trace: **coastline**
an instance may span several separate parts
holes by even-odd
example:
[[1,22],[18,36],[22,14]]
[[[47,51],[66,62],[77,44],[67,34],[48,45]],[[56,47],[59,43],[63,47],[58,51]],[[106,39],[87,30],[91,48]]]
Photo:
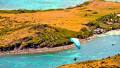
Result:
[[15,55],[28,54],[40,54],[53,53],[66,50],[73,48],[75,47],[72,45],[68,45],[66,46],[62,46],[51,48],[43,47],[45,48],[32,49],[34,48],[29,49],[19,50],[8,51],[4,52],[0,52],[0,56],[11,55]]
[[[43,54],[50,53],[54,53],[67,50],[74,48],[75,48],[74,44],[70,44],[72,45],[58,46],[60,47],[47,48],[47,47],[35,49],[31,48],[32,49],[17,50],[9,51],[4,52],[0,52],[0,56],[11,55],[15,55],[28,54]],[[115,29],[117,30],[112,30],[104,33],[102,34],[95,34],[92,36],[85,39],[80,39],[80,42],[83,44],[93,40],[98,37],[103,37],[105,36],[104,35],[108,34],[107,35],[111,34],[110,35],[112,34],[110,33],[117,32],[119,33],[120,31],[120,29]],[[119,35],[120,35],[120,34],[119,34]],[[103,36],[102,36],[102,35],[103,35]]]
[[[102,9],[109,10],[105,8],[107,8],[109,4],[115,6],[117,5],[117,3],[105,2],[105,3],[101,1],[93,0],[93,2],[92,2],[86,6],[80,7],[79,5],[70,9],[71,8],[67,8],[71,10],[67,11],[69,10],[65,11],[66,10],[58,11],[43,12],[29,13],[13,14],[7,14],[7,12],[5,16],[5,14],[0,14],[0,17],[6,18],[10,20],[10,21],[14,21],[15,25],[16,23],[17,25],[14,26],[21,25],[22,25],[26,23],[29,24],[47,24],[51,26],[63,28],[74,31],[78,31],[79,30],[83,27],[85,26],[80,22],[88,23],[86,22],[88,22],[94,19],[90,19],[88,18],[92,16],[89,16],[89,13],[88,16],[83,16],[85,17],[77,16],[81,14],[85,15],[82,13],[78,13],[81,11],[83,12],[87,11],[85,12],[90,12],[93,16],[96,15],[94,16],[98,15],[98,17],[103,15],[106,14],[110,13],[112,12],[107,12],[105,13],[101,11],[98,12],[97,11],[93,11],[93,10],[98,9],[101,9],[101,4],[105,5],[104,9],[103,7]],[[43,53],[47,53],[52,52],[50,53],[61,51],[70,49],[74,47],[73,45],[65,45],[67,46],[63,46],[51,48],[45,48],[33,49],[19,50],[15,50],[8,52],[9,51],[5,52],[0,52],[0,55],[11,55],[22,54],[26,54],[41,53],[41,54]],[[15,39],[12,37],[14,37],[16,36],[18,38],[24,37],[24,35],[23,36],[19,34],[18,36],[18,34],[19,30],[18,33],[16,30],[16,33],[12,32],[11,33],[11,34],[7,36],[7,35],[3,37],[6,39],[1,39],[0,41],[9,42],[9,40],[5,38],[7,37],[12,38],[11,40]],[[82,44],[83,43],[87,43],[85,42],[95,39],[97,35],[94,35],[86,39],[81,39]],[[26,35],[30,35],[30,31],[29,31],[26,26],[26,30],[22,29],[21,28],[21,33]],[[93,12],[97,12],[97,13],[98,14],[93,14]],[[94,8],[96,9],[93,9],[94,5],[96,5],[96,7]],[[26,32],[27,33],[22,33],[22,32]],[[21,23],[21,24],[17,24],[19,23]],[[14,25],[13,23],[12,27]],[[4,27],[2,26],[0,26],[0,27]],[[100,14],[103,13],[105,14]],[[70,24],[67,23],[69,22]],[[32,31],[31,34],[33,33]],[[97,6],[96,4],[98,4]],[[84,8],[84,11],[83,10]],[[100,12],[102,13],[99,13]]]
[[119,61],[120,63],[119,59],[120,61],[120,54],[116,54],[118,55],[108,57],[106,58],[101,59],[97,60],[90,60],[82,62],[78,62],[73,64],[68,64],[57,67],[59,68],[120,68],[119,64],[120,65]]
[[88,0],[80,4],[73,6],[72,6],[65,8],[51,9],[44,10],[38,9],[34,10],[33,8],[33,10],[25,9],[9,9],[11,10],[7,9],[9,10],[5,9],[7,10],[2,9],[1,8],[0,13],[6,13],[4,14],[9,13],[7,14],[11,13],[10,14],[23,13],[31,13],[42,12],[53,11],[57,11],[61,10],[59,11],[66,10],[73,9],[82,7],[87,5],[93,2],[98,1],[102,2],[106,2],[119,3],[119,2],[108,1],[102,0]]
[[[120,60],[119,62],[120,58],[120,54],[119,53],[111,56],[107,56],[109,57],[94,60],[90,60],[81,62],[78,62],[70,64],[66,64],[58,67],[59,68],[119,68],[120,66],[119,67],[120,63],[119,65]],[[88,38],[91,38],[92,41],[94,38],[99,38],[107,36],[113,36],[111,35],[118,36],[119,35],[120,37],[120,29],[115,29],[117,30],[111,30],[106,32],[102,34],[97,34],[90,37]]]
[[[110,2],[106,2],[95,0],[91,0],[92,2],[88,4],[84,5],[83,6],[79,5],[78,6],[66,9],[59,10],[61,9],[51,10],[41,11],[30,13],[33,11],[28,11],[28,14],[27,11],[20,11],[20,13],[15,11],[16,12],[12,11],[8,11],[8,12],[3,11],[0,13],[0,17],[3,17],[8,18],[13,21],[15,21],[15,24],[21,23],[36,24],[47,24],[54,27],[58,27],[63,28],[74,31],[78,32],[81,28],[86,27],[83,25],[82,24],[88,23],[86,22],[92,21],[98,18],[107,14],[114,13],[118,13],[120,11],[119,8],[120,4],[118,3]],[[102,3],[104,7],[101,7],[101,5]],[[112,8],[110,9],[109,9],[110,6]],[[111,10],[113,8],[115,9]],[[4,27],[2,26],[0,26],[0,27]],[[108,11],[109,10],[111,11]],[[84,13],[85,12],[87,13]]]
[[[35,68],[34,67],[34,62],[36,66],[37,62],[38,64],[38,68],[40,63],[43,63],[41,67],[46,66],[45,68],[49,67],[49,65],[45,66],[43,61],[47,59],[48,60],[44,63],[50,63],[51,66],[56,63],[57,59],[56,61],[55,59],[55,63],[50,62],[46,62],[49,61],[53,61],[56,56],[50,57],[43,57],[41,62],[41,54],[42,55],[48,56],[50,53],[50,56],[56,54],[54,55],[58,55],[58,59],[59,59],[60,63],[62,63],[65,65],[60,66],[60,68],[65,66],[65,68],[79,68],[80,65],[81,67],[80,68],[93,68],[97,68],[98,65],[103,65],[103,67],[104,68],[105,64],[111,64],[111,68],[117,67],[113,64],[116,63],[118,66],[118,68],[120,67],[118,63],[120,62],[120,55],[117,55],[118,53],[112,56],[105,54],[110,57],[106,58],[96,59],[91,61],[91,60],[84,61],[72,63],[72,64],[63,63],[60,57],[65,55],[66,58],[72,57],[70,58],[74,59],[74,54],[71,53],[73,52],[67,52],[72,54],[70,56],[66,54],[66,50],[70,51],[75,49],[77,55],[80,57],[81,53],[79,56],[77,53],[79,53],[79,52],[76,51],[77,47],[73,44],[68,42],[67,38],[67,43],[59,44],[61,41],[65,41],[64,36],[63,39],[59,39],[63,35],[67,36],[72,35],[76,35],[72,37],[79,38],[81,44],[81,48],[80,53],[84,52],[86,51],[87,55],[91,56],[93,59],[95,56],[92,57],[90,51],[94,50],[92,51],[98,54],[98,52],[96,52],[96,47],[99,48],[97,45],[90,48],[91,47],[96,43],[97,44],[96,41],[106,38],[112,36],[112,41],[107,41],[103,42],[108,44],[110,42],[110,47],[112,43],[112,46],[109,52],[111,55],[114,51],[118,50],[117,49],[112,52],[113,45],[117,45],[113,41],[116,41],[118,41],[117,46],[120,40],[116,40],[116,36],[120,36],[120,18],[118,23],[113,21],[111,22],[107,21],[106,20],[104,24],[101,18],[99,23],[98,21],[96,20],[105,16],[108,15],[108,17],[103,18],[106,19],[110,20],[113,19],[114,17],[110,19],[109,14],[113,13],[112,16],[115,12],[115,14],[119,14],[118,12],[120,11],[119,8],[120,4],[118,3],[107,2],[103,2],[103,0],[90,0],[91,2],[90,4],[86,5],[87,4],[80,5],[74,6],[76,7],[71,7],[64,9],[58,9],[42,10],[44,11],[39,10],[33,11],[35,10],[11,10],[9,11],[5,10],[5,12],[0,10],[0,23],[2,23],[2,25],[0,25],[0,34],[1,34],[0,38],[0,42],[2,45],[0,44],[0,46],[1,46],[5,46],[0,48],[0,55],[1,59],[4,63],[0,65],[0,68],[3,64],[3,68],[7,66],[16,66],[21,67],[24,63],[19,62],[23,59],[19,59],[19,57],[21,58],[28,57],[22,60],[26,62],[25,63],[26,67],[28,65],[27,62],[31,62],[30,68],[31,67]],[[41,42],[40,44],[37,38],[43,38],[40,40],[44,40],[45,44],[45,47],[42,47]],[[41,29],[41,24],[46,24],[52,28],[46,27],[42,27]],[[13,59],[17,59],[17,61],[15,60],[17,62],[12,62],[15,61],[9,57],[16,57]],[[32,57],[35,56],[36,58],[36,55],[39,56],[38,59]],[[51,38],[57,38],[53,42]],[[24,46],[24,48],[18,47],[16,47],[20,45],[20,46]],[[6,43],[12,41],[14,42],[9,44]],[[92,22],[92,27],[88,24]],[[100,50],[104,49],[105,47],[104,45]],[[51,32],[46,31],[45,33],[44,28],[49,31]],[[85,50],[82,48],[88,46]],[[59,51],[61,53],[62,51],[62,55],[59,55]],[[11,64],[7,62],[9,62],[9,61],[14,63]],[[29,58],[29,54],[33,59]],[[32,27],[31,31],[28,29]],[[89,27],[84,29],[81,29],[85,27]],[[44,35],[39,37],[38,35],[42,35],[40,34]],[[81,66],[85,64],[86,67]],[[89,45],[90,44],[92,41],[94,43]],[[49,40],[51,40],[47,43],[45,43]],[[29,45],[30,41],[32,43]],[[104,53],[105,52],[101,52],[101,54]],[[29,61],[25,61],[26,60],[31,60]],[[63,28],[63,32],[62,30],[61,28]],[[102,55],[98,55],[98,57],[100,56]],[[116,60],[116,56],[118,57]],[[36,61],[40,59],[40,61]],[[7,45],[4,45],[2,44],[6,44]],[[55,41],[59,40],[58,41],[58,42]],[[113,59],[113,61],[110,60]],[[111,23],[113,24],[108,24]],[[38,26],[33,26],[36,25]],[[35,27],[37,28],[32,28]],[[37,31],[35,30],[38,29]],[[7,61],[5,60],[8,59]],[[114,39],[115,36],[115,40]]]
[[74,6],[72,6],[65,8],[52,9],[48,9],[44,10],[38,9],[34,10],[33,8],[33,10],[25,9],[14,9],[8,10],[10,9],[6,10],[8,9],[2,10],[4,9],[0,10],[0,13],[14,13],[12,14],[16,13],[14,14],[19,13],[30,13],[41,12],[54,11],[65,10],[77,8],[82,6],[87,5],[95,1],[93,0],[88,0],[80,4],[78,4]]

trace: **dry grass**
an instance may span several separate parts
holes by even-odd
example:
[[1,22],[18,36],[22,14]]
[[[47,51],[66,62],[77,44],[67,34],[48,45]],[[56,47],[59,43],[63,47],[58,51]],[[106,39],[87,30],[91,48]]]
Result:
[[[86,5],[82,7],[78,7],[70,9],[60,10],[47,11],[31,13],[27,13],[13,14],[0,14],[0,16],[4,17],[8,17],[12,20],[14,20],[20,22],[24,22],[29,21],[35,23],[39,23],[52,25],[52,26],[64,28],[75,31],[79,31],[83,26],[82,24],[92,20],[94,20],[99,17],[107,14],[117,12],[115,13],[120,12],[120,3],[105,2],[99,1],[95,1],[91,3],[86,6]],[[97,12],[95,15],[94,12]]]
[[120,68],[120,60],[119,62],[120,58],[120,55],[118,55],[110,58],[100,60],[90,61],[78,63],[74,64],[64,65],[59,68]]
[[0,39],[0,45],[5,45],[11,43],[13,41],[15,41],[21,38],[27,37],[28,36],[32,36],[34,33],[34,31],[30,31],[29,28],[23,28],[25,29],[21,29],[10,33],[6,35],[1,36]]
[[[5,28],[9,28],[10,29],[9,31],[5,31],[0,37],[0,45],[9,43],[9,42],[22,38],[26,36],[30,36],[30,35],[34,34],[34,31],[29,31],[29,26],[27,25],[43,24],[48,24],[52,26],[57,27],[63,28],[74,31],[78,31],[83,27],[85,27],[82,25],[90,21],[94,20],[99,17],[104,15],[112,13],[116,13],[120,12],[120,3],[105,2],[101,1],[93,1],[93,2],[87,5],[83,5],[82,7],[79,6],[74,8],[62,10],[54,10],[46,11],[42,11],[31,13],[20,13],[16,14],[0,13],[0,31]],[[26,25],[25,27],[22,26]]]

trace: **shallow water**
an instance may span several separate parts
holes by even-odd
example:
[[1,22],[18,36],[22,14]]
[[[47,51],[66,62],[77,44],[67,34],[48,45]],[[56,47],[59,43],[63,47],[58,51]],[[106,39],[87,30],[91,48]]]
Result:
[[3,8],[3,10],[8,9],[6,10],[20,9],[36,10],[40,10],[38,9],[42,10],[55,9],[66,8],[71,7],[84,3],[85,1],[89,1],[87,0],[0,0],[0,7],[1,11]]
[[[117,54],[120,53],[120,36],[104,36],[106,37],[96,38],[96,39],[89,42],[81,45],[81,49],[79,50],[76,48],[74,48],[70,50],[57,53],[51,54],[35,55],[27,55],[11,56],[1,56],[0,59],[0,68],[54,68],[56,67],[64,64],[75,63],[74,58],[77,57],[77,61],[79,62],[81,61],[94,60],[109,57],[107,56],[112,56]],[[115,44],[113,47],[112,44]]]

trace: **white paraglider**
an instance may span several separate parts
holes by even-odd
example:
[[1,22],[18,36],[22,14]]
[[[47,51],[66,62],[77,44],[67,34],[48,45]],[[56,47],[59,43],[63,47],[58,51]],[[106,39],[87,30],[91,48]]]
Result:
[[70,38],[70,41],[73,42],[74,45],[79,49],[80,49],[80,43],[79,39],[75,38]]

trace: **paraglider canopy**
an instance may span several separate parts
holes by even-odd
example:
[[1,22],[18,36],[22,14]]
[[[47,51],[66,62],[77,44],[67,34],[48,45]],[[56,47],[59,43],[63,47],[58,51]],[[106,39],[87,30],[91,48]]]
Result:
[[73,42],[74,45],[79,49],[80,49],[80,42],[78,38],[70,38],[70,41]]

